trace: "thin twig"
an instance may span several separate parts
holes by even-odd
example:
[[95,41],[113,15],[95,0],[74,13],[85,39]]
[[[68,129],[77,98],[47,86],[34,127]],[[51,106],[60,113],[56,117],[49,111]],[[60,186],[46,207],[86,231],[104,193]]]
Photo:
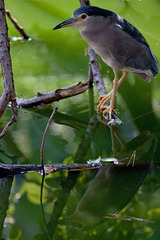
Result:
[[47,225],[44,213],[43,202],[43,188],[44,184],[45,172],[43,167],[43,172],[41,185],[40,194],[40,203],[41,209],[42,217],[44,224],[45,229],[48,239],[51,240],[50,236],[48,232]]
[[51,122],[54,116],[55,115],[58,108],[57,106],[56,106],[53,111],[49,119],[44,132],[42,140],[41,148],[40,153],[41,160],[42,174],[43,172],[42,179],[41,187],[40,196],[40,200],[41,208],[42,216],[44,224],[45,229],[49,240],[51,240],[50,236],[49,235],[46,222],[44,214],[43,203],[43,189],[45,174],[44,164],[43,157],[43,152],[45,140],[46,135]]
[[5,134],[7,130],[9,127],[10,126],[15,122],[17,122],[15,120],[15,116],[13,115],[11,119],[4,128],[0,134],[0,138],[2,138]]
[[12,109],[13,115],[11,119],[4,128],[0,134],[0,138],[2,138],[5,134],[7,130],[9,127],[10,126],[15,122],[19,121],[18,120],[17,105],[16,100],[13,100],[12,103]]
[[20,25],[19,24],[16,19],[12,16],[11,15],[10,10],[7,10],[6,8],[6,12],[5,10],[6,14],[11,21],[14,25],[16,29],[17,29],[24,39],[29,39],[30,37],[25,33],[24,28]]
[[149,220],[141,218],[133,217],[127,217],[123,216],[125,217],[118,216],[117,217],[114,213],[113,216],[104,216],[104,218],[108,219],[119,220],[126,221],[141,222],[154,223],[154,221]]
[[44,169],[43,158],[43,152],[45,140],[46,134],[50,125],[51,122],[53,118],[56,113],[56,112],[58,109],[58,107],[56,106],[53,111],[49,119],[46,127],[43,135],[41,147],[40,153],[41,161],[42,168]]

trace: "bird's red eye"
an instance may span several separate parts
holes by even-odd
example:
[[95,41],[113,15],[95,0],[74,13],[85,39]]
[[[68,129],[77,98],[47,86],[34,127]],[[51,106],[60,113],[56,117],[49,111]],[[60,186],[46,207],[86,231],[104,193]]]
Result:
[[86,14],[82,14],[81,17],[81,19],[84,19],[88,16]]

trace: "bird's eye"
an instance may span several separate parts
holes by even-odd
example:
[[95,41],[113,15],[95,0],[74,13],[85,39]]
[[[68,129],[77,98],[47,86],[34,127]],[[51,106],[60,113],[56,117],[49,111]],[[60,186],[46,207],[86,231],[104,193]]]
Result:
[[81,17],[81,19],[84,19],[88,16],[86,14],[82,14]]

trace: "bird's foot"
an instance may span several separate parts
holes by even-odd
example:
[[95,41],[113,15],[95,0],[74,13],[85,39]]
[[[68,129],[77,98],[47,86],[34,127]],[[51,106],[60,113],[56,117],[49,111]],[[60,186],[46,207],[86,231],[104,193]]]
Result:
[[107,106],[104,105],[111,99],[112,95],[112,90],[109,94],[103,95],[98,98],[98,102],[99,104],[97,108],[98,113],[99,112],[103,112],[103,116],[105,116],[106,113],[109,113],[109,117],[110,121],[112,119],[111,114],[112,116],[112,110],[115,114],[116,112],[111,105]]
[[[102,106],[101,109],[103,112],[103,116],[105,116],[108,112],[109,116],[109,119],[112,120],[112,111],[115,115],[116,114],[116,110],[110,105],[108,106]],[[105,109],[105,110],[104,111],[104,109]]]
[[104,106],[107,102],[108,101],[110,100],[112,95],[112,90],[110,93],[103,95],[98,98],[98,102],[99,104],[97,110],[97,111],[101,111],[101,106]]

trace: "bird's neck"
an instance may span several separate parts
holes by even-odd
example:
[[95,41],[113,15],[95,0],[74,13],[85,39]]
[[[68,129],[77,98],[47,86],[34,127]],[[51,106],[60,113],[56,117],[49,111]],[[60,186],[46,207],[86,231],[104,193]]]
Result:
[[84,40],[90,45],[95,45],[95,44],[97,40],[97,36],[96,31],[90,32],[92,31],[88,32],[88,30],[82,29],[84,30],[80,30],[80,33]]

